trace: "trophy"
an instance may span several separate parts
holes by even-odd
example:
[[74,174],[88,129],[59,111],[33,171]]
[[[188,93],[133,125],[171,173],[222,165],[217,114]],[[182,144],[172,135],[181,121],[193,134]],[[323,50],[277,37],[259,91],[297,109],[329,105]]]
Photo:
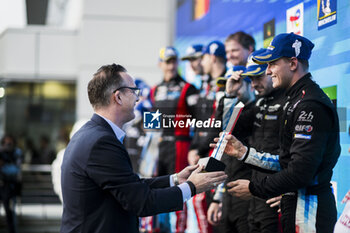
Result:
[[[224,152],[227,142],[225,138],[226,135],[231,134],[242,111],[245,105],[241,102],[235,105],[235,102],[228,104],[225,103],[224,106],[231,106],[224,109],[223,120],[224,130],[218,141],[214,150],[210,157],[202,158],[197,163],[204,166],[204,170],[208,172],[217,171],[224,171],[226,166],[223,162],[220,161]],[[227,99],[227,101],[237,101],[234,99]]]

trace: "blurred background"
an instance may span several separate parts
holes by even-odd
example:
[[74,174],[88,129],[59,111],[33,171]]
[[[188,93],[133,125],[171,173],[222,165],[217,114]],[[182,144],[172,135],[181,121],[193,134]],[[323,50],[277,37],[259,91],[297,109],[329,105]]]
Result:
[[[126,67],[132,76],[144,78],[151,86],[162,79],[158,65],[158,52],[161,46],[174,44],[176,0],[152,0],[148,1],[136,0],[104,0],[100,1],[88,0],[0,0],[0,137],[9,134],[15,138],[17,147],[22,151],[21,195],[15,199],[18,227],[18,232],[59,232],[60,220],[62,209],[59,198],[53,190],[51,174],[51,164],[60,150],[64,148],[69,140],[69,134],[75,122],[80,119],[90,118],[93,112],[87,97],[87,84],[96,70],[104,64],[119,63]],[[0,232],[8,232],[6,225],[5,210],[1,204]]]

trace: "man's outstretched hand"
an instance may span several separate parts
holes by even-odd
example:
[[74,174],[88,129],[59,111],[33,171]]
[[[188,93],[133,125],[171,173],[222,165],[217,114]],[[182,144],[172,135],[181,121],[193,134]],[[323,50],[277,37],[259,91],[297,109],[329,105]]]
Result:
[[194,166],[198,166],[191,174],[188,178],[187,180],[192,182],[195,185],[197,194],[216,187],[218,185],[226,180],[227,176],[223,171],[215,172],[201,172],[204,168],[204,166],[200,165],[196,165]]
[[194,170],[196,170],[199,166],[197,163],[196,165],[188,166],[181,171],[177,174],[178,178],[179,184],[183,184],[182,183],[187,181],[187,180]]

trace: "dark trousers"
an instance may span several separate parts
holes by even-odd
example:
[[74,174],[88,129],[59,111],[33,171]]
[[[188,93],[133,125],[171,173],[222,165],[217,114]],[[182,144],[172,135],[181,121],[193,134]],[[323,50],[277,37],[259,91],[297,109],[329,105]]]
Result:
[[245,233],[249,232],[248,217],[248,212],[250,204],[250,201],[248,201],[242,200],[236,197],[234,197],[227,193],[224,194],[223,205],[223,219],[224,231],[222,232],[229,233]]
[[250,232],[253,233],[274,233],[279,232],[278,227],[279,221],[278,216],[277,207],[273,208],[266,204],[266,200],[254,197],[250,200],[249,221],[250,228],[251,228]]

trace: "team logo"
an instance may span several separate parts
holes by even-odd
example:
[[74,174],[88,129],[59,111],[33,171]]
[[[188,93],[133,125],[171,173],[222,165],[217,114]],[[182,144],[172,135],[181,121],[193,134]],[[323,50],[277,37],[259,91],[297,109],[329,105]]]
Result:
[[308,133],[312,132],[313,128],[311,125],[296,125],[295,127],[295,131],[301,132],[304,131]]
[[337,0],[318,0],[317,3],[317,10],[318,26],[318,30],[320,30],[337,23]]
[[292,32],[295,34],[299,35],[303,35],[304,14],[304,3],[300,3],[300,4],[294,6],[288,9],[286,13],[287,33]]
[[314,129],[313,128],[311,125],[307,125],[305,128],[305,131],[309,133],[310,132]]
[[218,44],[214,43],[212,44],[211,44],[209,48],[210,50],[210,54],[215,54],[215,53],[218,48]]
[[278,116],[276,115],[265,115],[264,119],[267,120],[277,120]]
[[158,109],[156,112],[144,112],[144,128],[147,129],[160,129],[161,127],[161,112],[160,114]]
[[275,112],[279,110],[281,106],[280,104],[276,104],[272,106],[269,106],[268,108],[268,112]]
[[193,47],[189,47],[186,51],[186,54],[194,54],[196,52],[194,48]]
[[313,112],[306,113],[305,111],[301,111],[301,112],[298,118],[298,121],[308,122],[312,122],[314,115],[313,117]]
[[299,134],[294,134],[294,138],[297,139],[303,139],[310,140],[312,136],[311,135]]
[[295,50],[295,54],[297,55],[295,55],[297,58],[300,53],[300,49],[302,45],[302,42],[301,42],[297,40],[296,39],[292,46]]

